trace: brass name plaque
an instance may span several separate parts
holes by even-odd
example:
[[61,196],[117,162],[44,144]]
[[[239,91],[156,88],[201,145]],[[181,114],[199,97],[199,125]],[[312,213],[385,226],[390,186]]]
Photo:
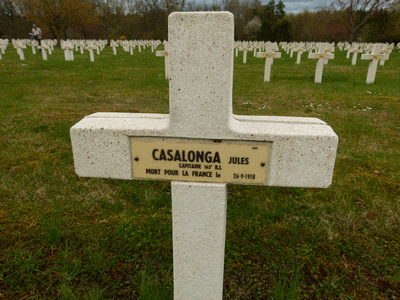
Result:
[[275,53],[262,53],[262,58],[275,58]]
[[265,184],[267,176],[267,171],[270,143],[266,142],[229,141],[193,140],[180,140],[168,138],[131,138],[131,148],[133,171],[133,177],[141,179],[205,182],[247,184]]
[[370,55],[370,60],[382,60],[383,59],[383,55]]
[[329,59],[329,54],[317,54],[315,55],[316,59]]

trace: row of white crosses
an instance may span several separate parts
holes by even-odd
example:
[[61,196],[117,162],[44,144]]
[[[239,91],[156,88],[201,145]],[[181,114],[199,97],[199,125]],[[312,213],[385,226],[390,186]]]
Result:
[[389,56],[392,51],[394,47],[394,44],[358,44],[356,43],[351,45],[349,44],[344,45],[344,50],[347,50],[347,58],[350,58],[350,53],[354,52],[353,53],[352,65],[355,65],[357,61],[357,54],[365,52],[366,53],[361,55],[361,60],[368,60],[370,61],[367,75],[366,84],[374,83],[378,64],[383,66],[385,61],[389,59]]
[[87,116],[70,129],[76,174],[83,177],[109,178],[135,180],[171,180],[173,248],[174,300],[198,299],[222,299],[226,224],[227,194],[227,184],[246,184],[273,186],[327,188],[331,184],[339,138],[328,124],[316,118],[307,118],[264,116],[240,116],[232,114],[232,97],[234,50],[234,16],[228,12],[171,13],[168,19],[168,55],[170,66],[169,83],[170,114],[116,113],[97,113]]
[[[257,57],[257,53],[260,52],[265,51],[267,46],[270,42],[255,41],[251,42],[245,41],[236,41],[234,46],[235,52],[235,56],[238,57],[239,50],[243,52],[243,63],[246,64],[247,60],[247,52],[252,51],[253,53],[253,57]],[[277,43],[273,43],[274,47],[273,51],[279,51],[279,48]]]
[[20,60],[25,60],[24,49],[27,49],[28,45],[32,47],[32,53],[36,55],[36,48],[40,49],[42,52],[43,60],[47,60],[47,56],[46,51],[47,49],[50,55],[51,54],[54,47],[57,43],[57,40],[46,39],[41,41],[41,46],[39,46],[37,41],[33,40],[26,39],[22,39],[14,40],[13,38],[12,43],[13,47],[16,49],[18,54],[20,58]]
[[[351,44],[345,44],[343,49],[347,51],[346,56],[346,58],[350,58],[351,53],[353,53],[352,60],[352,65],[356,65],[358,56],[358,53],[369,52],[371,51],[375,44],[359,43],[355,43]],[[390,54],[394,48],[394,43],[390,44],[386,43],[384,44],[380,44],[381,54]],[[380,65],[384,65],[385,58],[380,61]]]
[[[107,44],[107,40],[61,40],[60,43],[61,49],[64,51],[65,61],[74,61],[74,51],[80,51],[81,54],[84,54],[84,49],[89,51],[90,59],[93,63],[95,59],[94,52],[95,50],[98,56]],[[25,39],[11,40],[21,60],[25,60],[24,54],[23,50],[31,45],[33,54],[36,54],[36,48],[40,49],[43,56],[43,60],[47,60],[47,52],[51,55],[55,45],[57,44],[57,40],[41,40],[41,47],[36,40]],[[155,41],[150,40],[130,41],[115,41],[111,40],[110,44],[115,55],[117,54],[116,49],[119,45],[126,46],[124,45],[132,46],[131,51],[137,46],[140,52],[142,48],[151,47],[152,51],[161,43],[159,40]],[[3,55],[8,43],[8,39],[6,40],[1,40],[0,47]],[[0,59],[2,58],[0,53]]]
[[[310,51],[308,58],[311,59],[318,59],[317,63],[315,75],[315,82],[320,84],[322,80],[323,68],[324,64],[327,64],[329,59],[333,59],[334,57],[333,50],[334,52],[334,46],[330,44],[326,43],[321,43],[313,45],[310,44],[308,45],[300,43],[290,45],[286,44],[283,46],[293,53],[293,52],[297,52],[297,64],[299,64],[301,59],[301,55],[303,52]],[[257,57],[262,58],[266,58],[264,76],[264,82],[269,82],[270,80],[271,67],[274,58],[281,58],[281,52],[273,52],[279,48],[275,48],[275,44],[267,43],[266,52],[261,52],[257,53]],[[311,52],[315,50],[318,52]]]
[[[126,52],[130,52],[131,55],[133,55],[133,51],[136,47],[138,48],[138,52],[140,52],[148,47],[150,47],[152,53],[156,49],[159,44],[161,44],[161,41],[157,40],[126,40],[120,41],[122,40],[118,41],[113,41],[113,49],[114,49],[118,46],[115,45],[121,45],[124,51]],[[116,55],[116,50],[113,50],[114,51],[114,55]]]

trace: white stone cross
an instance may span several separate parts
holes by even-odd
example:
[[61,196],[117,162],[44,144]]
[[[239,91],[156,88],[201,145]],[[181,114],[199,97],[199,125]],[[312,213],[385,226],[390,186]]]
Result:
[[5,49],[6,49],[9,42],[8,39],[0,39],[0,50],[1,54],[5,54]]
[[366,82],[367,84],[374,83],[375,78],[378,64],[379,59],[380,61],[389,59],[388,54],[383,54],[381,53],[382,47],[382,45],[378,44],[374,44],[371,54],[362,54],[361,56],[361,60],[370,60],[369,65],[367,77]]
[[275,45],[272,43],[268,42],[266,47],[266,51],[264,52],[258,52],[257,54],[257,58],[266,58],[265,64],[264,77],[264,82],[268,82],[270,81],[271,67],[274,58],[281,58],[281,53],[279,52],[274,52]]
[[44,61],[47,61],[47,54],[46,50],[50,48],[47,44],[46,42],[42,41],[41,46],[38,46],[38,49],[40,49],[42,53],[42,57]]
[[78,44],[79,46],[80,54],[84,54],[85,41],[81,40]]
[[386,60],[388,60],[390,55],[392,51],[392,49],[388,47],[390,46],[386,44],[383,44],[382,47],[381,54],[385,54],[387,55],[384,59],[380,60],[379,64],[380,66],[384,66]]
[[98,52],[98,46],[93,44],[94,43],[88,43],[85,48],[88,50],[89,50],[90,60],[92,62],[96,61],[95,60],[94,58],[94,54],[93,50],[97,49]]
[[252,49],[250,46],[249,48],[247,44],[246,44],[239,50],[243,51],[243,64],[246,64],[247,60],[247,53],[248,51],[252,51]]
[[315,83],[321,83],[322,81],[323,67],[327,59],[334,59],[334,54],[330,53],[326,53],[327,45],[323,43],[321,43],[318,49],[318,53],[309,53],[308,58],[311,59],[315,59],[319,60],[317,62],[315,76]]
[[168,42],[165,42],[164,45],[164,50],[162,51],[156,51],[156,56],[159,57],[164,57],[165,65],[165,79],[168,79],[169,77],[169,63],[168,46]]
[[304,45],[300,45],[292,51],[297,52],[297,55],[296,64],[300,64],[301,63],[301,59],[302,53],[306,51],[306,48],[305,50]]
[[80,176],[123,179],[154,179],[171,180],[172,190],[174,299],[222,299],[227,196],[227,183],[252,184],[278,186],[327,188],[331,183],[338,142],[338,138],[330,126],[316,118],[275,117],[267,116],[240,116],[232,114],[232,103],[234,28],[233,14],[227,12],[171,13],[168,20],[168,30],[170,69],[169,93],[170,105],[170,114],[112,113],[97,113],[87,116],[70,129],[76,173]]
[[36,52],[36,46],[38,46],[38,42],[36,40],[32,40],[30,43],[32,50],[32,52],[35,56]]
[[112,40],[111,39],[110,46],[111,46],[113,50],[113,54],[116,55],[117,55],[117,49],[115,48],[119,47],[118,43],[116,41]]
[[358,53],[363,52],[363,50],[359,48],[359,45],[357,44],[356,43],[353,47],[348,50],[349,53],[353,53],[352,60],[352,65],[356,65],[357,61]]
[[27,47],[23,44],[23,42],[19,40],[17,40],[14,45],[14,46],[17,50],[17,52],[20,58],[20,60],[25,60],[23,49]]
[[69,41],[61,41],[61,49],[65,51],[64,52],[65,61],[74,61],[74,55],[73,51],[74,49],[74,45]]

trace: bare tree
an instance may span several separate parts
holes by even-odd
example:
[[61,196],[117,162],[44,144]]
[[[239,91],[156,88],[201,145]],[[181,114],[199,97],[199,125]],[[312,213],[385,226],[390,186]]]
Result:
[[335,0],[332,4],[332,8],[341,11],[343,14],[343,21],[348,28],[350,32],[349,42],[351,42],[356,38],[359,31],[362,27],[368,20],[373,13],[379,10],[388,8],[394,0]]
[[262,23],[260,18],[259,16],[255,16],[252,20],[248,22],[244,28],[244,32],[247,36],[247,39],[251,40],[255,40],[258,32],[261,28],[262,27]]
[[82,0],[19,0],[22,14],[29,20],[49,29],[53,37],[62,38],[67,38],[67,29],[71,26],[96,22],[96,15],[94,11],[92,3]]
[[6,20],[10,23],[13,23],[17,14],[17,7],[14,1],[12,0],[0,0],[0,16]]

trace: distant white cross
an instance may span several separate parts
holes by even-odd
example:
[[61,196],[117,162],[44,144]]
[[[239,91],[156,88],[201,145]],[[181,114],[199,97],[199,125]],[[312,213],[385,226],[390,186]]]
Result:
[[334,59],[334,54],[330,53],[326,53],[327,45],[323,43],[319,45],[318,52],[316,53],[309,53],[308,58],[311,59],[317,59],[317,62],[315,74],[315,83],[321,83],[322,81],[323,67],[325,63],[326,60],[330,59]]
[[375,44],[372,49],[372,50],[371,54],[362,54],[361,56],[361,60],[370,60],[369,65],[367,77],[366,82],[367,84],[374,83],[378,64],[379,59],[380,60],[387,60],[388,58],[388,54],[383,54],[381,53],[382,47],[383,46],[379,44]]
[[169,77],[169,65],[168,48],[168,42],[164,43],[164,51],[156,51],[156,56],[159,57],[164,57],[165,67],[165,79],[168,79]]
[[281,53],[279,52],[274,52],[274,47],[276,46],[272,43],[267,43],[266,50],[265,52],[258,52],[257,54],[257,58],[266,58],[265,64],[264,77],[264,82],[268,82],[270,81],[271,67],[274,58],[281,58]]

